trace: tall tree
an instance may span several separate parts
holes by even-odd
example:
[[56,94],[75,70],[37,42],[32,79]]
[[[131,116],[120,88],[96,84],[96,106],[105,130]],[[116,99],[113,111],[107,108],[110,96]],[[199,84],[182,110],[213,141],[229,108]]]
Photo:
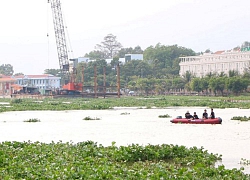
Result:
[[14,76],[17,76],[24,75],[24,73],[20,72],[19,73],[15,73]]
[[115,55],[122,47],[121,43],[117,41],[116,36],[115,36],[112,34],[108,34],[108,35],[104,37],[104,41],[99,44],[96,45],[96,49],[97,49],[104,53],[105,54],[105,58],[113,58]]
[[124,58],[125,54],[143,54],[143,51],[140,46],[136,46],[135,48],[129,47],[131,48],[121,48],[118,53],[117,55],[119,56],[117,57]]
[[241,48],[243,48],[250,47],[250,42],[246,41],[242,43]]
[[44,74],[50,74],[56,76],[60,76],[60,71],[62,70],[58,69],[45,69],[44,72]]
[[14,72],[13,67],[11,64],[2,64],[0,67],[0,74],[4,74],[3,75],[9,76],[13,75]]
[[93,51],[92,51],[88,53],[86,53],[84,57],[87,57],[93,60],[98,60],[107,58],[106,57],[106,53],[103,52],[99,50],[95,50]]

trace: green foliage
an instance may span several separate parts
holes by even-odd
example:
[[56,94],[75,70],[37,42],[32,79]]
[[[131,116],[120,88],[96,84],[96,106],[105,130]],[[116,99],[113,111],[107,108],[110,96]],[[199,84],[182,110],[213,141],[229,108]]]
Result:
[[99,44],[96,45],[96,48],[102,52],[105,53],[105,58],[113,58],[121,48],[122,47],[121,43],[117,41],[116,36],[115,36],[112,34],[108,34],[108,35],[104,37],[104,41]]
[[101,119],[96,117],[94,118],[93,118],[89,116],[86,117],[82,119],[85,120],[99,120]]
[[[204,107],[202,106],[217,108],[240,108],[250,109],[250,96],[228,97],[224,97],[188,96],[152,96],[149,98],[139,98],[132,96],[128,97],[116,98],[104,98],[106,99],[98,98],[93,99],[77,98],[73,98],[65,99],[67,98],[57,99],[45,99],[39,103],[31,99],[23,99],[19,100],[11,99],[0,99],[0,102],[10,103],[12,105],[7,107],[4,105],[0,105],[0,112],[13,111],[41,110],[50,110],[54,111],[69,110],[96,110],[111,109],[114,107],[156,107],[161,108],[175,106],[193,106]],[[11,103],[12,101],[19,101],[16,103]]]
[[129,47],[131,48],[121,48],[119,51],[117,56],[120,58],[124,58],[125,56],[125,54],[143,54],[143,51],[140,46],[136,46],[135,48]]
[[13,104],[22,103],[23,100],[21,99],[11,99],[10,103]]
[[226,179],[247,179],[250,175],[243,174],[242,171],[237,169],[227,170],[224,166],[214,167],[214,163],[222,157],[215,154],[210,154],[202,148],[187,148],[183,146],[171,145],[153,145],[141,146],[137,144],[133,144],[128,146],[124,146],[116,147],[114,142],[111,146],[104,147],[91,141],[82,142],[75,144],[71,143],[53,142],[49,144],[38,142],[33,143],[29,142],[7,142],[0,143],[0,169],[1,167],[0,179]]
[[157,117],[162,118],[170,118],[171,116],[167,114],[163,115],[160,115]]
[[236,120],[245,121],[249,121],[250,119],[250,117],[242,116],[244,117],[240,116],[235,116],[230,119],[232,120]]
[[13,67],[11,64],[2,64],[0,67],[0,74],[2,74],[8,76],[12,76],[14,72]]
[[245,165],[250,165],[250,160],[249,160],[242,158],[241,159],[240,164]]
[[41,122],[40,119],[36,118],[30,118],[32,119],[24,120],[24,122]]
[[125,112],[123,113],[120,114],[122,115],[129,115],[131,113]]
[[58,69],[45,69],[44,72],[44,74],[50,74],[56,76],[60,76],[61,78],[61,74],[60,71],[62,70]]

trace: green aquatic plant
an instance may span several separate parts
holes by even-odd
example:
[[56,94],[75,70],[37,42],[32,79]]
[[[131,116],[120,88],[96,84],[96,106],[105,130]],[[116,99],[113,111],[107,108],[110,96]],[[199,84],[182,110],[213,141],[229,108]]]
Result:
[[21,99],[11,99],[10,103],[13,104],[22,103],[24,101]]
[[250,119],[250,117],[244,116],[235,116],[231,118],[231,120],[235,120],[244,121],[249,121]]
[[24,120],[24,122],[41,122],[40,119],[36,118],[30,118],[32,119]]
[[157,117],[162,118],[171,118],[171,116],[167,114],[163,115],[160,115]]
[[240,164],[245,165],[250,165],[250,160],[249,160],[242,158],[241,159]]
[[85,120],[99,120],[101,119],[96,117],[94,118],[93,118],[89,116],[86,117],[82,119]]
[[0,162],[1,168],[0,179],[196,179],[249,179],[250,175],[242,173],[242,169],[226,169],[223,165],[215,168],[215,162],[221,159],[220,155],[209,153],[202,148],[193,147],[189,148],[182,146],[164,144],[160,145],[148,145],[144,146],[136,144],[132,144],[127,146],[116,146],[113,141],[111,146],[103,146],[91,141],[80,142],[75,144],[68,142],[64,143],[60,142],[45,143],[39,142],[11,142],[7,141],[0,143]]
[[54,111],[71,110],[98,110],[111,109],[115,107],[137,107],[143,109],[149,109],[153,107],[160,108],[170,107],[175,106],[186,106],[184,107],[193,106],[205,107],[222,108],[238,108],[240,107],[246,109],[250,109],[250,102],[249,104],[250,97],[245,96],[243,97],[234,97],[230,98],[230,100],[226,97],[214,97],[198,96],[200,97],[192,96],[156,96],[153,98],[142,98],[132,97],[110,98],[92,98],[94,99],[88,98],[89,99],[81,98],[74,98],[44,99],[38,103],[35,99],[12,99],[4,100],[0,99],[0,102],[9,102],[12,106],[7,108],[8,107],[0,106],[0,112],[13,111],[41,110],[50,110]]
[[119,114],[121,115],[129,115],[131,113],[125,112],[123,113]]

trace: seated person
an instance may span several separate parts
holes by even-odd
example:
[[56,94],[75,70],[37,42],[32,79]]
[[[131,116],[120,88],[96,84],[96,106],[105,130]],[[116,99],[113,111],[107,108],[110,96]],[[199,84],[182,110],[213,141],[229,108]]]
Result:
[[208,119],[208,115],[206,111],[206,109],[205,109],[203,114],[202,117],[204,119]]
[[195,111],[193,117],[195,119],[199,119],[197,114],[196,113]]
[[213,119],[215,118],[215,113],[213,112],[213,108],[211,108],[211,113],[210,118]]
[[186,119],[193,119],[193,117],[189,112],[188,110],[185,114]]

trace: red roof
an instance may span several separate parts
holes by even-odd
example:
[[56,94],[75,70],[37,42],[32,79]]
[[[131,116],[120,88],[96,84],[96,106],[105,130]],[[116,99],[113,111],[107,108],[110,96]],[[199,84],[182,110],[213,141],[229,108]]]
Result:
[[220,51],[217,51],[213,54],[221,54],[225,52],[224,50]]
[[8,77],[2,77],[4,78],[0,78],[0,82],[15,82],[16,80],[16,79]]
[[26,78],[24,77],[31,78],[40,78],[53,77],[53,75],[48,74],[44,74],[42,75],[25,75],[13,76],[16,78]]

